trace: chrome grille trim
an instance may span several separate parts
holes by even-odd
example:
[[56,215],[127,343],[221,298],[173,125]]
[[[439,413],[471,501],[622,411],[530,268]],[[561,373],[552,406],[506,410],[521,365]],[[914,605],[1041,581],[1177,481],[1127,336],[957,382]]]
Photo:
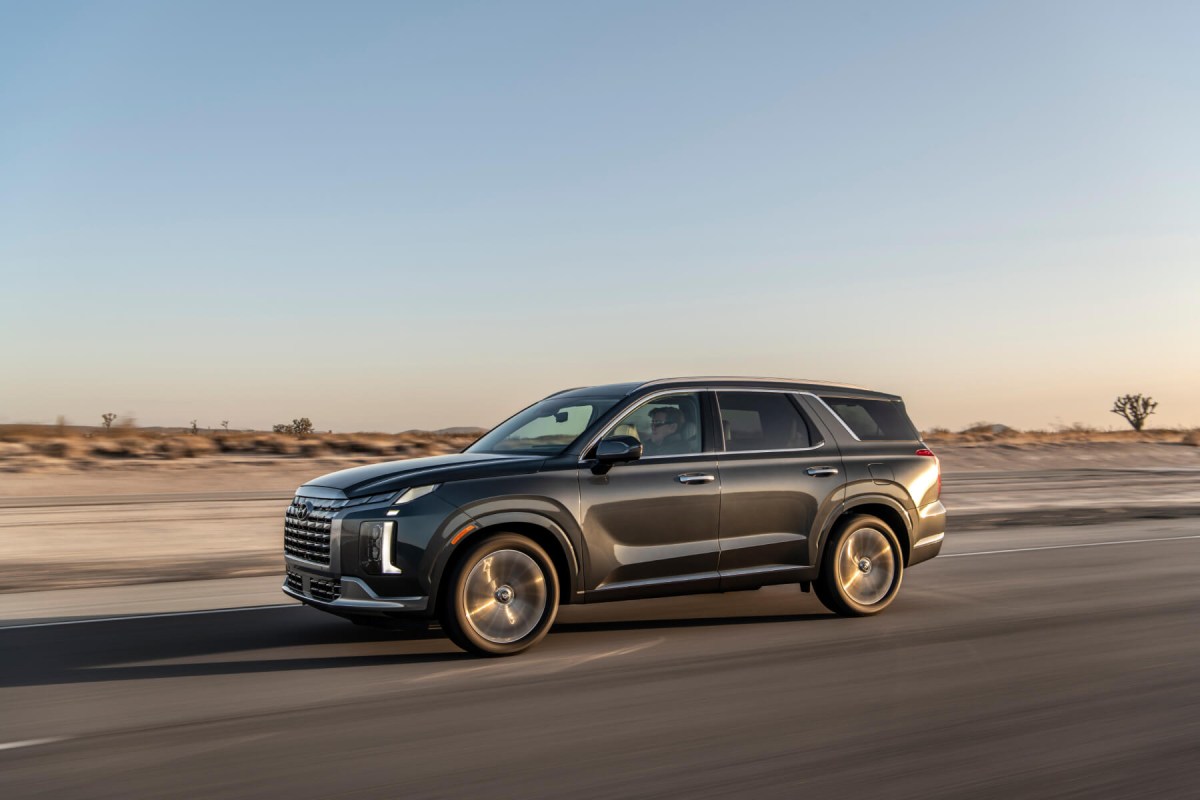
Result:
[[316,600],[326,602],[332,602],[338,599],[341,595],[341,584],[339,580],[335,579],[321,579],[310,576],[309,583],[309,596]]
[[345,505],[347,501],[308,497],[297,495],[286,509],[284,527],[284,551],[287,555],[320,565],[328,566],[331,562],[331,521],[337,510]]
[[314,576],[307,576],[288,567],[286,573],[284,587],[303,597],[307,597],[320,602],[332,603],[341,597],[342,589],[340,578],[322,578]]

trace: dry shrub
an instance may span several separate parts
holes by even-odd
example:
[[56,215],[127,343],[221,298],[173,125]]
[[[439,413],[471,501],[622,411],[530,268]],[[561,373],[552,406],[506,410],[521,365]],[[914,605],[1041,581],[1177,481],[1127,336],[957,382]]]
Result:
[[339,440],[337,449],[341,452],[356,454],[379,455],[391,454],[396,452],[396,443],[390,438],[359,436],[352,436]]
[[257,452],[264,452],[279,455],[297,455],[300,451],[300,441],[293,438],[281,435],[271,435],[257,438],[258,448]]
[[155,450],[159,456],[169,459],[182,458],[188,458],[211,454],[218,450],[217,444],[207,437],[195,436],[176,436],[163,439],[157,443]]
[[139,437],[123,437],[119,439],[105,437],[88,440],[88,447],[91,454],[95,456],[114,458],[125,458],[148,457],[154,453],[154,441]]
[[1194,429],[1185,434],[1182,441],[1186,445],[1195,446],[1200,447],[1200,429]]
[[20,442],[9,442],[0,440],[0,459],[13,458],[25,456],[32,454],[33,450],[30,445]]
[[298,441],[299,447],[299,455],[303,457],[316,457],[326,455],[329,449],[324,442],[312,439],[306,439]]
[[62,438],[33,441],[29,443],[36,454],[52,458],[72,459],[81,457],[86,449],[84,444],[81,440]]
[[233,434],[218,434],[212,439],[222,453],[249,453],[269,451],[273,437],[267,434],[257,435]]

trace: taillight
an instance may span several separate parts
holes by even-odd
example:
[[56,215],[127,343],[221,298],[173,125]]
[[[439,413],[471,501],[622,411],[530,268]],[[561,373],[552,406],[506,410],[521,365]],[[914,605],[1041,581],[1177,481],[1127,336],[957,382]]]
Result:
[[932,451],[926,448],[923,448],[916,450],[915,455],[923,457],[927,457],[934,458],[937,471],[937,493],[935,499],[940,499],[940,495],[942,486],[942,478],[940,470],[940,462]]

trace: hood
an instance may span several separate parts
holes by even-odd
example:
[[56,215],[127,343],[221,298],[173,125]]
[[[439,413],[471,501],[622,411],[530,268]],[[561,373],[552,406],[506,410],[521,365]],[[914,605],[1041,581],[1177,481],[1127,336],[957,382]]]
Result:
[[347,497],[396,491],[412,486],[490,476],[536,472],[546,458],[541,456],[488,454],[484,453],[460,453],[448,455],[419,458],[374,464],[333,472],[308,482],[304,485],[342,490]]

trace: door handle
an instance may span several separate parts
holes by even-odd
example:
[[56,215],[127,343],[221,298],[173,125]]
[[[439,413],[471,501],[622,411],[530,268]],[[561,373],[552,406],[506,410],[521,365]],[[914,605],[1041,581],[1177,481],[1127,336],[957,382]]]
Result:
[[838,469],[831,466],[817,466],[806,469],[806,473],[811,476],[818,477],[830,476],[838,474]]
[[708,483],[715,480],[715,476],[711,474],[701,473],[685,473],[677,476],[676,480],[683,484],[687,485]]

